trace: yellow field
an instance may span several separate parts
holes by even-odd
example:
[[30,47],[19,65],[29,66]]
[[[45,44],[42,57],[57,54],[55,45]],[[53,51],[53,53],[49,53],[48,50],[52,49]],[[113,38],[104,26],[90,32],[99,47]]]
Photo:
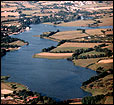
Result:
[[7,13],[3,12],[2,11],[1,16],[6,16],[7,17],[9,15],[19,16],[19,13],[17,12],[5,12]]
[[35,12],[39,12],[40,14],[40,10],[23,10],[22,13],[27,15],[31,15]]
[[113,43],[111,43],[107,46],[101,48],[107,48],[113,52]]
[[62,31],[64,32],[59,32],[55,34],[52,36],[50,37],[61,40],[65,40],[66,38],[66,40],[71,39],[82,37],[89,36],[87,34],[83,33],[80,31]]
[[54,59],[66,59],[72,56],[73,53],[51,53],[47,52],[43,52],[41,53],[36,54],[32,57],[37,58],[41,58]]
[[107,59],[105,60],[101,60],[97,63],[113,63],[113,59]]
[[27,44],[28,43],[21,42],[23,41],[17,40],[19,41],[15,41],[11,43],[8,44],[10,45],[14,45],[23,46]]
[[9,8],[1,8],[1,11],[9,11],[16,10],[18,8],[16,7],[11,7]]
[[12,21],[10,22],[6,22],[2,23],[6,26],[10,26],[9,25],[15,26],[19,25],[20,26],[22,24],[17,21]]
[[84,26],[82,27],[87,26],[89,25],[87,24],[91,24],[95,22],[92,20],[76,20],[78,21],[74,21],[65,23],[64,22],[60,24],[56,25],[59,26]]
[[102,30],[106,31],[108,29],[87,29],[86,32],[88,35],[102,35],[104,34],[100,31]]
[[95,19],[98,20],[99,20],[103,23],[99,23],[99,26],[113,26],[113,17],[104,18],[106,17],[99,19]]
[[97,46],[103,43],[77,43],[69,42],[65,42],[65,43],[59,46],[60,47],[79,47],[92,48],[95,46]]
[[[86,67],[90,64],[94,63],[98,63],[96,62],[98,61],[102,58],[92,58],[90,59],[81,59],[75,60],[74,58],[73,63],[77,66]],[[92,70],[94,70],[93,68]]]

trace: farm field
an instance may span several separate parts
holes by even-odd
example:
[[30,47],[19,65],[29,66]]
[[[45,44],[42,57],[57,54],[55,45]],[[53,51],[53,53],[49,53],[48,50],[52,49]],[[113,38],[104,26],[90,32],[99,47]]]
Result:
[[108,63],[96,63],[92,65],[89,66],[90,69],[97,70],[97,68],[102,67],[103,69],[104,70],[113,69],[113,62],[108,62],[110,63],[106,62]]
[[[88,59],[76,59],[78,60],[74,59],[73,62],[76,66],[87,67],[88,67],[88,65],[97,63],[101,58],[92,58]],[[93,69],[92,68],[92,70],[93,70]]]
[[[65,23],[67,22],[63,22],[57,25],[58,26],[80,26],[85,27],[89,25],[87,24],[91,24],[94,23],[94,20],[76,20],[78,21],[73,21],[69,22]],[[43,24],[48,24],[52,25],[52,23],[50,22],[45,23]]]
[[[76,40],[84,40],[86,38],[90,40],[94,37],[95,40],[95,37],[97,41],[97,38],[101,37],[104,38],[107,36],[105,35],[113,34],[113,33],[112,29],[111,31],[106,31],[109,29],[86,29],[84,33],[82,33],[82,30],[70,31],[66,31],[58,32],[55,34],[49,37],[49,38],[53,38],[59,40],[73,40],[71,41]],[[102,32],[103,30],[105,33],[105,34]]]
[[[18,17],[4,17],[6,18],[2,17],[1,18],[1,23],[2,21],[11,20],[15,20],[20,18]],[[2,23],[5,24],[7,22]],[[10,21],[9,24],[11,23]]]
[[59,47],[55,48],[49,52],[57,53],[55,52],[75,52],[75,50],[83,48],[84,49],[89,49],[87,48],[83,47],[85,48],[81,47]]
[[86,32],[86,34],[91,35],[102,35],[104,34],[100,31],[102,30],[106,31],[108,29],[88,29],[84,32]]
[[[10,25],[15,26],[19,26],[17,25],[21,26],[21,24],[17,21],[14,21],[10,22],[6,22],[2,23],[6,26],[10,26],[8,25],[12,26]],[[11,18],[10,17],[10,19],[11,19]]]
[[[112,26],[113,24],[113,17],[102,17],[104,18],[96,19],[96,21],[89,19],[91,20],[80,20],[68,22],[66,23],[67,22],[62,22],[56,26],[78,26],[85,27],[89,25],[87,24],[92,24],[99,20],[102,22],[97,24],[99,25],[97,26]],[[53,25],[53,23],[48,22],[46,23],[43,24],[48,24]]]
[[105,52],[99,52],[95,51],[91,51],[89,52],[83,53],[79,55],[79,57],[82,56],[93,55],[97,55],[104,54],[105,56]]
[[2,16],[8,17],[6,16],[11,15],[18,16],[21,15],[17,12],[12,13],[14,12],[2,12],[1,15]]
[[67,58],[72,56],[73,53],[53,53],[45,52],[41,52],[43,53],[36,54],[32,57],[37,58],[41,58],[54,59],[67,59]]
[[55,34],[52,36],[51,37],[56,39],[63,40],[70,40],[76,38],[88,36],[87,34],[83,33],[81,32],[83,31],[62,31],[64,32],[59,32]]
[[[84,41],[88,41],[86,42],[91,41],[88,43],[92,42],[90,43],[98,43],[96,42],[103,43],[109,43],[111,42],[112,44],[113,38],[113,29],[108,28],[106,29],[86,29],[84,33],[83,30],[79,29],[75,31],[66,31],[56,32],[58,33],[51,35],[53,36],[44,36],[41,38],[50,39],[48,40],[58,41],[58,42],[62,40],[68,40],[72,42],[73,40],[73,42],[77,41],[75,42],[79,41],[78,42]],[[33,37],[40,37],[40,35],[33,35]]]
[[101,60],[97,63],[113,63],[113,59],[107,59],[105,60]]
[[66,43],[62,44],[59,46],[51,50],[50,52],[56,53],[59,52],[66,52],[64,51],[68,52],[66,51],[70,52],[73,52],[78,49],[83,49],[94,48],[92,47],[97,46],[103,43],[85,43],[87,44],[80,43],[68,42],[64,42]]
[[23,42],[19,40],[14,42],[9,43],[9,45],[14,45],[23,46],[28,44]]
[[58,47],[58,48],[63,47],[74,47],[87,48],[94,48],[92,47],[97,46],[104,43],[81,43],[69,42],[65,42],[65,43],[59,46]]
[[99,23],[99,26],[113,26],[113,17],[103,17],[105,18],[97,19],[95,20],[99,20],[103,23]]
[[101,58],[97,58],[83,59],[76,59],[78,60],[74,59],[73,62],[76,66],[86,67],[92,70],[96,70],[95,71],[100,67],[104,67],[102,68],[106,70],[108,69],[112,69],[113,67],[113,62],[99,63],[97,62],[104,61],[106,58],[107,60],[107,57],[103,57]]
[[107,46],[101,48],[107,48],[113,52],[113,44],[112,43]]
[[[79,21],[66,22],[68,23],[62,22],[63,23],[56,25],[59,26],[80,26],[85,27],[89,25],[87,24],[92,24],[96,21],[92,20],[77,20]],[[99,23],[98,26],[109,26],[113,25],[113,17],[103,17],[105,18],[97,19],[95,20],[99,20],[103,23]]]

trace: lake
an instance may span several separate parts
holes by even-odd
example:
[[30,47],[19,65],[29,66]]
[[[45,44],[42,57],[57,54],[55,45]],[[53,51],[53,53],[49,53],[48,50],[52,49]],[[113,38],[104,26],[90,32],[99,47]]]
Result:
[[83,82],[87,80],[91,77],[97,74],[96,73],[96,72],[89,69],[84,68],[76,66],[71,62],[64,59],[60,60],[53,60],[37,58],[32,58],[32,56],[36,53],[42,52],[40,51],[44,48],[46,48],[52,46],[52,45],[55,46],[57,45],[57,42],[45,39],[41,39],[40,37],[33,37],[33,35],[39,35],[43,33],[44,32],[52,31],[56,31],[58,29],[61,31],[72,30],[76,30],[77,28],[81,28],[86,29],[89,27],[66,27],[58,26],[54,27],[53,25],[39,24],[35,25],[31,25],[31,29],[28,31],[23,32],[18,35],[14,35],[11,37],[14,37],[22,39],[29,42],[29,44],[27,47],[26,45],[20,48],[19,50],[15,51],[8,52],[6,55],[1,58],[1,75],[10,75],[9,81],[16,82],[26,85],[30,90],[35,91],[42,94],[42,95],[46,95],[53,98],[57,100],[63,100],[75,98],[80,98],[91,94],[88,93],[84,91],[80,88],[82,83]]

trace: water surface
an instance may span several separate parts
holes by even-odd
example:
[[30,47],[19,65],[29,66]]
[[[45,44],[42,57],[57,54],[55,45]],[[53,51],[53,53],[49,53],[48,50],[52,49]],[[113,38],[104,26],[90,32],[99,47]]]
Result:
[[55,46],[57,45],[57,42],[45,39],[41,39],[38,37],[32,37],[32,35],[39,35],[43,33],[44,32],[52,31],[56,31],[58,28],[60,31],[75,30],[78,28],[81,28],[88,29],[88,27],[67,27],[57,26],[55,27],[51,25],[39,24],[37,25],[31,25],[31,29],[18,35],[14,35],[11,37],[17,37],[29,42],[30,43],[27,47],[26,45],[22,47],[21,48],[20,50],[16,51],[9,52],[4,56],[2,57],[1,62],[1,74],[4,75],[9,75],[12,77],[8,80],[11,81],[21,83],[27,86],[33,91],[35,91],[44,95],[60,100],[64,100],[74,98],[80,98],[85,96],[90,95],[90,94],[80,89],[82,82],[86,81],[87,80],[92,76],[96,75],[96,72],[89,69],[84,68],[72,65],[74,64],[64,59],[60,60],[55,60],[32,58],[32,56],[36,53],[42,52],[40,51],[44,48],[46,48],[52,46],[52,45]]

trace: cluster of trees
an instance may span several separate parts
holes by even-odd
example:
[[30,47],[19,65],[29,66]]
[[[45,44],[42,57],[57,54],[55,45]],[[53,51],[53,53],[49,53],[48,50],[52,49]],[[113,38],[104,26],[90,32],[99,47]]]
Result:
[[29,43],[23,40],[18,38],[14,38],[7,35],[7,34],[6,32],[4,36],[4,32],[1,32],[1,44],[4,43],[9,43],[20,40],[21,41],[27,43]]
[[95,49],[91,48],[85,49],[82,48],[80,49],[75,50],[74,54],[72,56],[73,58],[78,59],[78,56],[83,53],[93,51]]
[[4,48],[10,48],[21,47],[18,45],[13,45],[5,44],[1,44],[1,47]]
[[11,76],[1,76],[1,80],[8,80],[10,77]]
[[62,41],[58,42],[57,46],[61,46],[60,45],[65,43],[66,42],[68,41],[66,40],[60,40]]
[[108,70],[103,72],[96,76],[91,77],[90,79],[82,83],[82,86],[88,85],[90,83],[99,79],[100,78],[102,78],[110,74],[113,74],[113,70],[111,69]]
[[[105,44],[103,44],[96,46],[94,48],[82,49],[84,48],[80,49],[75,50],[75,51],[72,56],[72,57],[66,59],[72,61],[74,59],[82,59],[95,58],[104,57],[108,56],[108,57],[112,56],[113,52],[110,50],[106,48],[102,49],[101,47],[108,46]],[[80,54],[92,51],[94,51],[95,50],[97,52],[102,52],[104,53],[94,54],[80,55]]]
[[81,56],[79,57],[80,54],[84,53],[95,50],[92,48],[84,49],[83,48],[79,49],[75,50],[75,51],[72,56],[73,57],[67,58],[67,60],[72,61],[74,59],[87,59],[87,57],[85,56]]
[[1,57],[5,55],[6,55],[6,50],[5,49],[1,49]]
[[[27,22],[30,22],[32,24],[38,24],[44,22],[55,22],[56,23],[58,21],[62,21],[67,22],[77,20],[82,18],[78,18],[81,17],[77,15],[78,13],[77,12],[75,13],[63,11],[59,11],[59,12],[54,14],[54,16],[50,15],[51,16],[41,16],[43,17],[38,16],[34,16],[30,18],[26,18],[26,16],[25,18],[26,14],[22,14],[20,10],[19,13],[20,11],[20,17],[22,17],[24,18],[22,19],[20,18],[19,20],[23,21],[23,19],[29,19],[28,20]],[[43,13],[43,11],[44,7],[41,12]],[[71,14],[71,16],[67,16],[70,14]],[[33,21],[30,20],[31,18],[32,20]],[[59,8],[58,6],[57,8]]]
[[12,38],[9,36],[5,36],[7,37],[2,37],[1,39],[1,43],[10,43],[18,40],[18,38]]
[[[21,46],[17,45],[9,45],[9,43],[14,42],[19,40],[25,43],[27,43],[28,46],[29,43],[25,41],[18,38],[14,38],[7,35],[7,33],[1,32],[1,57],[5,55],[7,51],[4,49],[11,48],[16,48]],[[4,34],[5,34],[5,35],[4,36]]]
[[5,53],[9,51],[11,50],[7,50],[5,49],[12,48],[17,48],[21,46],[15,45],[3,44],[1,44],[1,49],[2,47],[1,52],[1,57],[7,54]]
[[99,23],[103,23],[99,20],[95,21],[97,20],[94,20],[95,22],[91,24],[88,24],[88,27],[92,27],[99,26]]
[[59,33],[59,28],[57,31],[53,31],[45,34],[41,34],[40,37],[40,38],[47,37],[51,36],[57,33],[58,31]]
[[86,33],[84,32],[87,30],[78,28],[77,30],[82,31],[82,33]]
[[[58,46],[59,46],[67,41],[65,40],[63,40],[59,42],[58,43],[56,47],[54,46],[53,46],[46,48],[42,49],[42,52],[50,52],[50,51]],[[67,53],[72,51],[60,51],[58,52],[58,50],[56,53]],[[58,32],[60,30],[55,31]]]
[[97,46],[99,47],[103,47],[108,46],[108,45],[104,43],[99,45]]
[[42,52],[48,52],[57,47],[54,46],[53,46],[46,48],[42,49]]
[[[46,48],[42,49],[42,52],[50,52],[50,51],[58,46],[59,46],[67,41],[65,40],[63,40],[59,42],[58,43],[56,47],[54,46],[53,46]],[[72,53],[72,51],[57,51],[54,53]],[[58,32],[60,30],[55,31]]]
[[80,56],[79,55],[77,59],[82,59],[95,58],[106,57],[106,54],[93,54],[95,55],[92,54],[90,55],[86,55]]
[[[83,48],[79,49],[75,50],[75,51],[72,56],[73,57],[67,58],[67,60],[72,61],[74,59],[78,59],[80,58],[78,56],[83,53],[95,50],[92,48],[84,49]],[[82,57],[80,59],[86,59],[88,58]]]
[[[35,104],[39,103],[44,104],[55,104],[56,102],[56,101],[49,97],[45,96],[40,96],[42,95],[36,92],[33,92],[29,90],[29,91],[24,89],[23,90],[19,90],[19,92],[14,91],[13,94],[19,96],[19,98],[24,100],[24,103],[29,104]],[[27,101],[28,96],[36,97],[38,98],[29,99],[29,101]]]
[[97,102],[98,102],[106,96],[104,95],[98,95],[94,96],[88,96],[83,98],[82,100],[82,104],[97,104]]
[[66,50],[68,51],[52,51],[55,53],[73,53],[75,51],[70,51]]
[[[113,55],[113,54],[112,50],[110,50],[107,48],[102,49],[101,46],[103,45],[100,46],[101,45],[97,46],[94,47],[95,51],[100,52],[104,52],[106,57],[107,55],[109,57]],[[105,46],[103,46],[103,47],[104,47]]]
[[107,41],[98,39],[96,40],[91,40],[93,39],[87,41],[85,40],[80,40],[82,41],[74,40],[76,41],[70,40],[66,40],[67,42],[71,42],[84,43],[112,43],[114,41]]

